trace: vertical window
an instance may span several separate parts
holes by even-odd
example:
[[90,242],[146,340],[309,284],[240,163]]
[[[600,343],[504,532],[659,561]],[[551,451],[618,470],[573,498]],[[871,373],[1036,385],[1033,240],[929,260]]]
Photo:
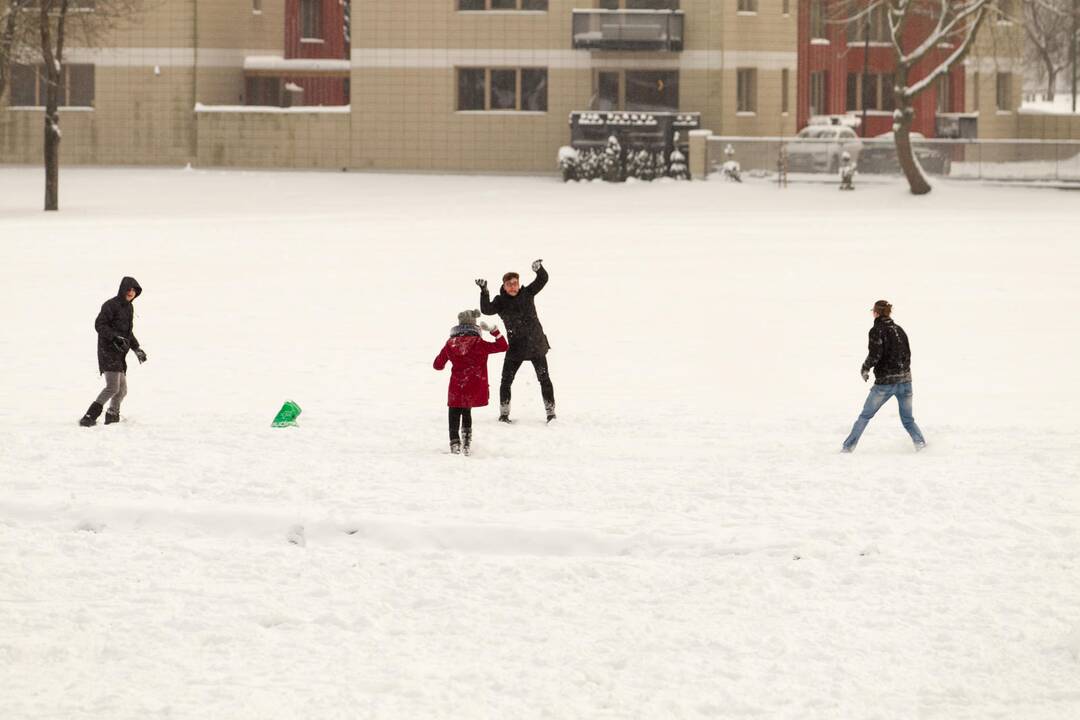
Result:
[[10,105],[26,107],[38,105],[37,98],[37,72],[34,66],[16,64],[11,66],[10,87]]
[[937,93],[937,113],[952,113],[951,82],[950,74],[944,74],[938,78],[936,91]]
[[827,101],[827,73],[823,71],[810,72],[810,116],[827,114],[828,110]]
[[626,89],[626,109],[630,111],[657,112],[678,112],[679,75],[677,71],[627,71],[625,75]]
[[737,12],[748,12],[757,13],[757,0],[738,0],[737,5]]
[[1013,110],[1012,93],[1012,73],[996,73],[996,101],[998,110]]
[[517,70],[493,69],[490,73],[490,98],[489,109],[494,110],[513,110],[517,108]]
[[460,68],[458,72],[458,110],[485,110],[485,70],[474,68]]
[[321,0],[300,0],[300,5],[301,37],[304,39],[322,39],[322,15]]
[[862,83],[861,102],[860,110],[863,108],[875,110],[880,109],[879,96],[879,75],[874,74],[859,77]]
[[594,109],[600,111],[614,111],[620,108],[619,88],[620,84],[620,72],[606,72],[602,71],[597,73],[596,80],[596,98]]
[[521,110],[547,112],[547,69],[522,69],[521,74]]
[[810,32],[811,39],[826,39],[826,20],[823,0],[810,0],[809,12]]
[[858,90],[859,82],[859,73],[848,73],[846,84],[846,95],[845,110],[850,111],[859,109],[858,104],[859,94]]
[[790,15],[790,0],[782,0],[782,15]]
[[781,74],[781,112],[785,114],[789,112],[790,72],[789,69],[782,69]]
[[756,69],[737,69],[737,112],[756,112]]
[[90,107],[94,106],[95,90],[95,65],[69,65],[64,69],[68,72],[66,85],[67,93],[67,102],[68,106],[85,107]]
[[980,90],[981,86],[981,73],[977,71],[973,73],[973,86],[974,84],[973,93],[973,110],[978,111],[981,106],[981,94]]
[[252,11],[255,13],[262,13],[262,0],[252,0]]
[[894,93],[895,77],[893,73],[886,73],[881,75],[881,92],[882,96],[881,109],[887,111],[891,111],[895,109],[895,97]]

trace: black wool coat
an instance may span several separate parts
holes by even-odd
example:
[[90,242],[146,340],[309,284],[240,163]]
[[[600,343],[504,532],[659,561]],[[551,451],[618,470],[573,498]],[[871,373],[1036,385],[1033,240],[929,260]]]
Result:
[[551,347],[538,318],[535,303],[535,297],[544,287],[548,280],[548,272],[542,266],[537,272],[537,277],[532,283],[521,288],[516,296],[509,295],[504,289],[492,300],[486,287],[481,290],[480,305],[481,312],[486,315],[499,315],[505,327],[509,346],[507,356],[508,360],[521,361],[543,358]]
[[123,277],[117,295],[104,303],[95,321],[95,329],[97,333],[97,354],[100,373],[111,372],[126,372],[127,368],[126,360],[127,350],[121,351],[114,344],[116,337],[124,338],[132,350],[139,349],[140,345],[133,332],[133,304],[127,301],[125,296],[129,289],[135,288],[136,298],[141,294],[142,288],[134,278]]
[[862,367],[865,372],[873,368],[876,384],[893,384],[911,382],[911,353],[909,341],[905,331],[890,318],[877,317],[869,333],[868,355]]

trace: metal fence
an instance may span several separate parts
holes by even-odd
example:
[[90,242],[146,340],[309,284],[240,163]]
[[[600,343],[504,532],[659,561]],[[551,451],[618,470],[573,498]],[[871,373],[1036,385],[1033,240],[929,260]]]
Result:
[[[710,172],[722,172],[725,162],[736,162],[744,176],[777,179],[783,167],[790,182],[821,181],[837,174],[845,152],[849,154],[862,180],[902,177],[902,173],[893,139],[861,138],[810,139],[787,137],[735,137],[711,136],[708,140],[706,166]],[[1080,141],[919,139],[912,142],[917,161],[929,177],[1002,181],[1080,183]]]

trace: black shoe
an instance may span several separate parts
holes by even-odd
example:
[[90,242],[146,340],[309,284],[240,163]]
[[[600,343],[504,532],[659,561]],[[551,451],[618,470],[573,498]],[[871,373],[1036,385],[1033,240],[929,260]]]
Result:
[[95,425],[97,419],[100,415],[103,408],[100,403],[94,402],[91,405],[84,416],[79,421],[79,425],[85,427],[90,427]]
[[548,415],[547,416],[547,423],[549,424],[554,420],[556,419],[556,415],[553,413]]
[[460,441],[450,441],[450,450],[451,454],[461,454],[462,449]]
[[471,453],[471,445],[472,435],[471,431],[464,431],[462,435],[463,439],[462,451],[464,455],[469,456]]
[[118,412],[111,411],[107,411],[105,414],[104,424],[107,425],[121,422]]
[[508,415],[500,415],[498,419],[499,422],[507,423],[508,424],[512,424],[513,422],[509,417]]

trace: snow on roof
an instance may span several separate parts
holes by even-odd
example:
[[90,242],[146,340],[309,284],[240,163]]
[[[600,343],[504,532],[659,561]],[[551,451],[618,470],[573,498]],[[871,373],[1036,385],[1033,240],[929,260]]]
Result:
[[349,60],[345,59],[286,59],[280,56],[245,56],[243,66],[244,70],[267,70],[288,72],[289,71],[296,72],[301,71],[310,72],[314,71],[325,72],[337,71],[348,72],[351,66]]

